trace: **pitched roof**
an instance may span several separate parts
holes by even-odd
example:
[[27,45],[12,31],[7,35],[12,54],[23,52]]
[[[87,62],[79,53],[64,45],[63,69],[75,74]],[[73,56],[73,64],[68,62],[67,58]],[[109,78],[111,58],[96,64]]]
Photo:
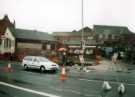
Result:
[[71,32],[53,32],[52,35],[55,36],[67,36],[73,33]]
[[[0,20],[0,36],[4,34],[6,29],[8,28],[12,31],[13,31],[14,28],[15,30],[14,26],[15,25],[11,23],[7,15],[5,15],[3,19]],[[12,29],[12,30],[11,30],[11,29]]]
[[24,39],[29,40],[33,40],[46,41],[46,40],[51,41],[56,41],[54,37],[51,35],[45,32],[42,32],[34,30],[29,30],[19,29],[17,28],[15,32],[15,37],[18,39]]
[[115,34],[130,34],[133,32],[129,31],[129,29],[127,27],[123,26],[115,26],[101,25],[94,25],[94,32],[98,33],[102,33]]
[[[82,34],[82,29],[81,29],[77,31],[75,30],[74,30],[71,32],[53,32],[53,35],[56,36],[81,36]],[[84,27],[83,29],[84,33],[84,36],[86,36],[90,34],[91,34],[92,30],[92,29],[88,27]]]
[[[83,28],[84,33],[85,32],[92,32],[92,29],[86,26],[86,27]],[[81,28],[78,32],[81,32],[82,30]]]

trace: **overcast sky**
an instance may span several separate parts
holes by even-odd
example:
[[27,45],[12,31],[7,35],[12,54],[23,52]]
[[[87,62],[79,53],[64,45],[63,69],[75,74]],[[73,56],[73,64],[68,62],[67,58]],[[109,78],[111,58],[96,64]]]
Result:
[[[75,29],[77,30],[81,28],[81,0],[0,0],[0,18],[3,18],[4,14],[8,14],[9,17],[11,21],[15,20],[16,22],[16,26],[17,28],[30,29],[35,29],[41,31],[47,32],[62,31],[71,31]],[[130,30],[135,32],[135,0],[84,0],[84,25],[90,27],[95,24],[108,25],[126,26],[130,28]]]

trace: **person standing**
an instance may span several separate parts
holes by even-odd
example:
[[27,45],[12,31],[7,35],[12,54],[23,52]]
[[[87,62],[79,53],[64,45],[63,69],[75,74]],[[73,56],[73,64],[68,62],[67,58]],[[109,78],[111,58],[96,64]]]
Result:
[[112,57],[112,61],[115,65],[117,63],[118,53],[115,52]]
[[66,65],[67,61],[66,54],[66,52],[63,52],[62,55],[62,65]]

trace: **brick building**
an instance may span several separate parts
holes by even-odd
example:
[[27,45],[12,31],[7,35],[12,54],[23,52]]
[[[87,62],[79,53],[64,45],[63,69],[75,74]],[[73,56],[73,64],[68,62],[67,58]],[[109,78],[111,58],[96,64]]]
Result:
[[63,44],[67,46],[69,48],[69,52],[76,53],[80,54],[79,53],[79,50],[81,50],[82,42],[82,29],[83,31],[83,38],[84,42],[85,52],[89,52],[89,50],[93,50],[96,46],[97,44],[95,40],[94,39],[95,34],[92,30],[91,28],[87,27],[84,28],[79,30],[78,31],[74,30],[71,32],[53,32],[53,35],[57,40],[58,41]]

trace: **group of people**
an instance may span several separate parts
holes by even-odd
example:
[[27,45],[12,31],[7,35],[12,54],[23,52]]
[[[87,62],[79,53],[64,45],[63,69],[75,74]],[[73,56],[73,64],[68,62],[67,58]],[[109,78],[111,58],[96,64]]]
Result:
[[63,65],[67,66],[66,65],[70,66],[74,65],[74,63],[71,56],[66,52],[60,52],[60,56],[61,62],[60,64]]

